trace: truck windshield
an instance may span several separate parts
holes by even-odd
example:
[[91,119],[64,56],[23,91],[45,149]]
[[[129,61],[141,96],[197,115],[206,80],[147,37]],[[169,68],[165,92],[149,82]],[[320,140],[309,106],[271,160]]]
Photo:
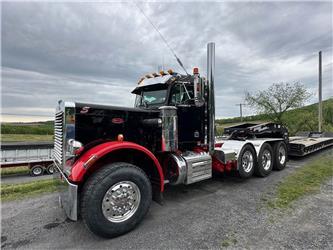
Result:
[[165,89],[161,89],[163,90],[145,91],[141,92],[141,95],[137,95],[135,106],[148,106],[161,104],[165,103],[167,94],[167,90]]

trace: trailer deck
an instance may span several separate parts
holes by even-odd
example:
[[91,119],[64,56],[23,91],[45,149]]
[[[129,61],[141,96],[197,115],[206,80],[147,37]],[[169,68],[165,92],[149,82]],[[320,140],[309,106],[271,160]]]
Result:
[[292,156],[298,156],[298,157],[307,155],[320,150],[328,147],[333,146],[333,133],[329,133],[309,132],[305,132],[289,138],[289,155]]

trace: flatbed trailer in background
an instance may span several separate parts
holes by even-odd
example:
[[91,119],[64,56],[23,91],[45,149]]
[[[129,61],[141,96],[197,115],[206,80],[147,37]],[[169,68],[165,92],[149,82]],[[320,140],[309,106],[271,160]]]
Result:
[[1,168],[8,168],[12,167],[25,166],[29,168],[31,176],[37,176],[42,175],[45,173],[49,174],[53,174],[54,169],[53,162],[53,152],[54,142],[2,142],[0,152],[1,150],[1,155],[0,160]]
[[318,132],[302,132],[295,135],[297,136],[291,137],[289,139],[289,155],[292,156],[297,156],[299,157],[307,155],[320,150],[328,147],[333,146],[333,133],[323,132],[322,133]]

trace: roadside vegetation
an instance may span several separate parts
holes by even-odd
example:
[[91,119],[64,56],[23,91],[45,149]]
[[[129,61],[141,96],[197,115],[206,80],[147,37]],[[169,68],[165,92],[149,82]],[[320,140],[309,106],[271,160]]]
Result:
[[48,135],[30,134],[1,134],[1,141],[6,142],[12,142],[27,141],[25,142],[34,141],[53,141],[53,135]]
[[[283,116],[284,122],[287,127],[289,131],[290,135],[294,135],[298,132],[303,131],[314,131],[318,130],[318,104],[317,103],[299,108],[286,111]],[[323,131],[329,132],[333,132],[333,98],[323,101]],[[220,135],[223,133],[223,128],[231,126],[241,123],[240,117],[234,117],[236,118],[220,119],[216,119],[217,130],[217,134]],[[256,115],[243,117],[243,122],[255,123],[266,122],[271,120],[269,116],[264,114],[260,114]]]
[[21,166],[19,167],[2,168],[1,169],[1,176],[20,175],[22,174],[29,174],[29,168],[25,166]]
[[57,185],[59,185],[59,183],[52,179],[48,180],[39,180],[21,184],[7,184],[1,185],[0,191],[1,197],[1,201],[7,201],[29,197],[35,196],[41,194],[53,192],[57,189]]
[[320,186],[326,181],[333,176],[333,155],[331,152],[330,154],[320,157],[301,168],[297,169],[278,184],[276,194],[276,196],[272,198],[267,201],[267,206],[270,208],[287,208],[291,206],[293,202],[299,199],[308,194],[316,193],[320,190]]
[[26,123],[2,123],[1,126],[1,134],[20,134],[39,135],[53,135],[54,129],[53,125],[53,121],[48,121],[46,122]]

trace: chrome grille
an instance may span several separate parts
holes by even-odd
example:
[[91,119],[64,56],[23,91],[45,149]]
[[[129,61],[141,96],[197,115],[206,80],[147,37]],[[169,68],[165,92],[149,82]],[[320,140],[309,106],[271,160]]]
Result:
[[55,116],[54,129],[54,157],[56,161],[60,164],[64,163],[63,162],[63,155],[64,131],[64,112],[62,111],[58,111]]

